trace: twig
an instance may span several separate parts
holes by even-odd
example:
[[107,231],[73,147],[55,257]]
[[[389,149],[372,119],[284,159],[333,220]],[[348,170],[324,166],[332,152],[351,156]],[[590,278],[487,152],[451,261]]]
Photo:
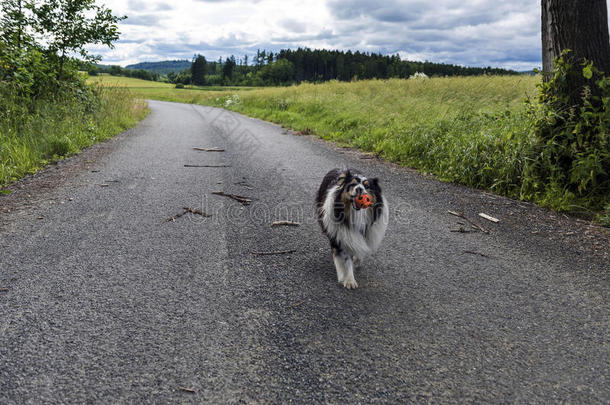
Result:
[[226,150],[219,148],[207,148],[197,147],[193,147],[193,149],[198,151],[213,152],[223,152]]
[[489,232],[484,228],[471,220],[464,215],[464,214],[449,210],[448,209],[448,213],[455,216],[462,218],[471,223],[474,228],[479,230],[484,233],[488,234]]
[[187,212],[194,214],[199,215],[206,217],[210,217],[213,215],[205,213],[202,211],[198,209],[194,209],[189,207],[183,207],[183,209]]
[[7,292],[10,290],[7,288],[0,288],[0,292]]
[[189,393],[195,393],[197,392],[193,389],[184,387],[178,387],[178,389]]
[[478,255],[487,258],[491,258],[491,257],[483,253],[477,252],[476,251],[464,250],[463,253],[473,254],[474,255]]
[[290,305],[291,308],[295,308],[303,304],[304,302],[305,304],[305,301],[302,301],[298,302],[292,305]]
[[468,230],[467,230],[463,227],[458,228],[460,229],[454,230],[450,230],[450,232],[465,233],[469,233],[472,231]]
[[478,215],[483,218],[492,222],[496,223],[500,222],[500,220],[487,214],[483,213],[479,213]]
[[212,168],[216,167],[220,168],[225,167],[231,167],[231,165],[201,165],[185,164],[184,167],[191,167]]
[[294,253],[297,251],[293,249],[291,250],[278,251],[260,252],[252,251],[251,254],[258,255],[270,255],[287,254]]
[[253,189],[253,186],[252,186],[246,182],[242,180],[242,181],[233,184],[241,186],[247,189]]
[[204,217],[210,217],[213,215],[205,213],[201,210],[195,209],[188,207],[183,207],[183,211],[175,215],[165,219],[164,222],[167,222],[174,221],[178,218],[188,213],[191,213],[196,215],[200,215]]
[[272,222],[270,226],[272,227],[285,225],[288,226],[300,226],[301,224],[302,223],[286,220],[282,220],[280,221],[276,221]]
[[252,200],[246,197],[233,194],[226,193],[222,191],[216,191],[211,193],[214,194],[231,198],[243,204],[244,205],[249,205],[252,201]]

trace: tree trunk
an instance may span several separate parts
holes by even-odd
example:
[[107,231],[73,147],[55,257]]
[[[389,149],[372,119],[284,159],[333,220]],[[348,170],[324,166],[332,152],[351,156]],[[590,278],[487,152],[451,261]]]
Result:
[[17,48],[20,52],[21,51],[22,41],[22,36],[24,24],[24,16],[22,6],[22,1],[20,0],[18,2],[19,24],[18,23],[17,43]]
[[593,62],[595,67],[610,76],[610,45],[607,8],[606,0],[541,0],[542,10],[542,48],[543,70],[547,74],[552,71],[554,59],[565,49],[571,49],[575,62],[579,63],[585,58]]

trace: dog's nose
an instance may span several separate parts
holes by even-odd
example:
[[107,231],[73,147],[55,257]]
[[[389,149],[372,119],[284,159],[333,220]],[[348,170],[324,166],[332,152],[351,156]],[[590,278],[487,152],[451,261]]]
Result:
[[356,196],[358,196],[364,193],[365,191],[364,187],[363,187],[360,185],[359,185],[355,188]]

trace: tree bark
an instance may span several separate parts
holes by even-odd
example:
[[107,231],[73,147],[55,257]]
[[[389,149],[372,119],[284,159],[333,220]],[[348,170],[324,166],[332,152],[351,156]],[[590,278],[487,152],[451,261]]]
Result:
[[20,0],[18,2],[18,10],[19,20],[17,38],[17,48],[20,52],[21,51],[22,41],[22,36],[24,24],[24,17],[22,5],[22,1]]
[[543,70],[547,74],[552,71],[554,59],[565,49],[570,49],[575,62],[580,63],[584,58],[593,62],[595,67],[610,76],[610,42],[608,24],[607,4],[605,0],[541,0],[542,10],[542,48]]

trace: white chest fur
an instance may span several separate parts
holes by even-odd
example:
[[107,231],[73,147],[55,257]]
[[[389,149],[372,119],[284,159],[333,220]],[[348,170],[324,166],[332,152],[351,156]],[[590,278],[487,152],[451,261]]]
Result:
[[361,209],[352,213],[352,225],[353,229],[359,233],[364,236],[366,234],[367,228],[371,221],[371,214],[370,209]]

